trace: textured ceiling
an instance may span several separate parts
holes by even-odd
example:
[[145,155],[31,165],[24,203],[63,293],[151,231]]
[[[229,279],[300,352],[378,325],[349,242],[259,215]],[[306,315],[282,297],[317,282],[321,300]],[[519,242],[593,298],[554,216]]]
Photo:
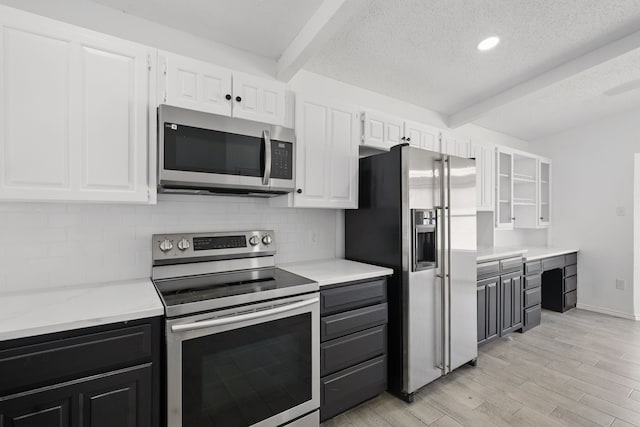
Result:
[[267,57],[277,59],[321,4],[323,0],[149,0],[91,0],[96,2],[148,20]]
[[[305,69],[346,82],[373,90],[446,114],[450,114],[506,89],[606,43],[640,29],[640,0],[395,0],[371,0],[369,6],[332,39],[324,49],[307,63]],[[475,45],[489,35],[500,35],[501,43],[494,51],[478,52]]]
[[[626,54],[536,92],[488,113],[485,117],[475,121],[479,125],[519,137],[530,141],[580,125],[610,115],[628,110],[640,106],[640,87],[637,82],[640,77],[640,48]],[[616,95],[605,95],[605,91]]]

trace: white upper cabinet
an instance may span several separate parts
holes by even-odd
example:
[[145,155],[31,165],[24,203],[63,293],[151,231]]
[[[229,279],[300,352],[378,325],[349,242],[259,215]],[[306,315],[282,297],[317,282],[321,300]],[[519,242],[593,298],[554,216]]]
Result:
[[233,116],[235,117],[258,121],[280,125],[283,125],[285,120],[285,98],[286,88],[284,84],[273,80],[268,80],[242,73],[234,72],[233,77]]
[[170,53],[161,51],[158,56],[158,60],[162,74],[158,80],[160,85],[160,102],[177,107],[230,116],[232,109],[232,74],[231,70],[201,61]]
[[445,131],[442,135],[442,145],[441,150],[443,153],[459,157],[468,158],[472,157],[471,154],[471,142],[469,138],[462,137],[457,135],[450,131]]
[[285,102],[286,86],[281,82],[261,78],[183,56],[167,52],[159,52],[159,59],[161,74],[159,81],[160,102],[170,105],[204,112],[235,117],[279,125],[284,125],[286,108]]
[[404,121],[399,118],[372,111],[365,111],[362,115],[363,132],[362,135],[362,145],[368,147],[387,150],[394,146],[404,142],[403,138],[404,130]]
[[471,157],[476,158],[476,177],[477,197],[476,195],[477,210],[488,211],[494,211],[495,177],[495,146],[489,144],[477,143],[473,143]]
[[357,208],[358,202],[357,190],[358,186],[358,149],[359,125],[357,107],[308,98],[298,95],[296,99],[296,191],[289,205],[296,207],[332,208],[339,209]]
[[538,227],[548,227],[551,222],[551,163],[549,159],[540,158],[538,162],[538,193],[539,191],[538,208],[539,213],[538,220]]
[[440,130],[437,128],[422,124],[408,121],[404,121],[404,141],[415,147],[422,148],[436,152],[440,152]]
[[0,8],[0,111],[0,200],[104,201],[119,202],[155,202],[155,170],[150,170],[149,151],[150,132],[156,125],[149,120],[148,107],[152,95],[151,86],[155,81],[150,75],[155,63],[154,51],[147,47],[9,8]]
[[513,212],[513,152],[499,148],[496,151],[496,178],[497,182],[496,191],[496,209],[495,213],[497,229],[513,229],[513,223],[515,219]]

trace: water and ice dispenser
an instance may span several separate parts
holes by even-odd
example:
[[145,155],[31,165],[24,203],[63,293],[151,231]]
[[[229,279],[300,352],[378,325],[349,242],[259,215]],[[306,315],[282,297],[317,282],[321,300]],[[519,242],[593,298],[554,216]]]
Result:
[[420,210],[412,209],[413,235],[413,262],[412,271],[417,271],[437,268],[437,215],[435,209]]

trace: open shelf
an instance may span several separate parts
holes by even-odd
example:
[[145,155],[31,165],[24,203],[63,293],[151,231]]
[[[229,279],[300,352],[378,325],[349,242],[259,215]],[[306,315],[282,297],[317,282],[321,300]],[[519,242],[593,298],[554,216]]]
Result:
[[536,203],[532,201],[524,201],[520,202],[514,201],[514,206],[536,206]]
[[537,180],[529,178],[525,178],[514,176],[513,181],[514,179],[514,183],[518,184],[519,183],[531,183],[535,184]]
[[510,178],[510,175],[505,173],[500,173],[499,176],[503,178]]

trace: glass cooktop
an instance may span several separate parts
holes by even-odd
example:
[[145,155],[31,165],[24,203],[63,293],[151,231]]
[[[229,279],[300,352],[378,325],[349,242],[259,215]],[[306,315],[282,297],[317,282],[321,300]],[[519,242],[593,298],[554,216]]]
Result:
[[260,269],[184,277],[172,279],[155,280],[154,282],[161,295],[167,310],[167,315],[176,314],[184,314],[213,309],[227,307],[316,291],[319,285],[313,281],[278,268],[264,268]]

